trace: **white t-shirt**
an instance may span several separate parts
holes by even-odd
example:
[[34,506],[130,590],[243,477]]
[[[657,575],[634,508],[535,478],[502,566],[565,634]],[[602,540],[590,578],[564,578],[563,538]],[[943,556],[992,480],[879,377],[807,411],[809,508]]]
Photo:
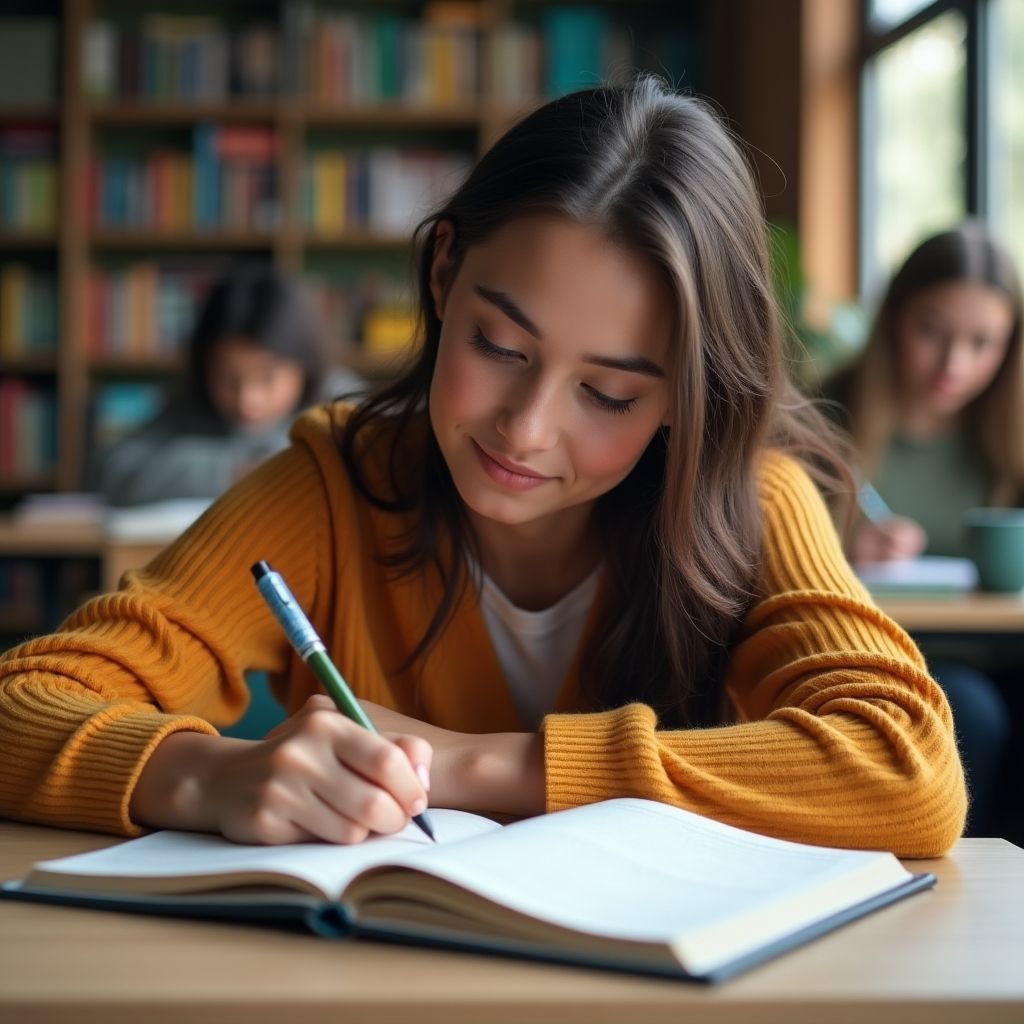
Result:
[[598,568],[555,604],[541,611],[528,611],[515,606],[488,576],[483,575],[481,593],[481,609],[498,659],[514,701],[525,726],[535,730],[545,715],[550,712],[559,694],[568,669],[574,658],[588,614],[597,590],[600,572]]

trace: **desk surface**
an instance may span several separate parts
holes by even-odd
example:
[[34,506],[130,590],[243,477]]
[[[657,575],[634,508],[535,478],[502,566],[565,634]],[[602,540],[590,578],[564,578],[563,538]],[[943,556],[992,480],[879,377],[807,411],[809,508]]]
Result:
[[[998,839],[963,840],[948,859],[910,862],[912,869],[935,871],[939,886],[861,920],[716,988],[486,957],[363,943],[347,943],[222,924],[177,921],[0,901],[0,1019],[21,1023],[128,1024],[197,1020],[234,1024],[337,1022],[395,1024],[540,1024],[566,1021],[715,1024],[845,1024],[855,1021],[937,1024],[1024,1021],[1024,851]],[[108,845],[112,838],[0,822],[0,878],[21,877],[35,860]]]
[[876,595],[875,599],[879,606],[905,629],[912,632],[987,633],[1024,633],[1024,598],[1018,594],[971,592],[966,594],[919,597],[900,597]]

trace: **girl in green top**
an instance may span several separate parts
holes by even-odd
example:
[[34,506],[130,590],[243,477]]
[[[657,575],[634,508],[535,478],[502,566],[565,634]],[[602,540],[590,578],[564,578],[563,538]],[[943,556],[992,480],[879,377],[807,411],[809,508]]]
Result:
[[[910,558],[919,554],[966,555],[963,521],[965,509],[981,505],[1015,505],[1024,501],[1024,369],[1021,284],[1009,254],[976,223],[970,222],[925,240],[911,254],[890,281],[861,359],[826,387],[826,394],[843,405],[860,467],[896,514],[882,522],[859,521],[848,548],[852,562]],[[1009,732],[1009,715],[997,688],[986,676],[964,665],[932,662],[930,666],[951,699],[973,792],[972,830],[988,829],[987,808]]]

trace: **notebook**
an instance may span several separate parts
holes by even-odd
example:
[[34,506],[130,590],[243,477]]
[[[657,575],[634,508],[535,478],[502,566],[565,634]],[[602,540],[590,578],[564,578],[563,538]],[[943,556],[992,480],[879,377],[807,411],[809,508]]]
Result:
[[965,558],[931,555],[908,559],[857,564],[854,571],[871,592],[880,595],[950,595],[966,593],[976,588],[978,584],[978,573],[972,560]]
[[484,952],[693,980],[719,981],[889,903],[934,884],[934,875],[911,875],[891,853],[824,848],[768,838],[657,802],[625,797],[502,825],[483,817],[452,810],[430,809],[439,843],[432,845],[414,825],[391,837],[374,837],[359,845],[245,846],[211,835],[163,831],[97,851],[36,864],[26,879],[3,884],[2,897],[138,912],[301,927],[330,938],[371,939]]

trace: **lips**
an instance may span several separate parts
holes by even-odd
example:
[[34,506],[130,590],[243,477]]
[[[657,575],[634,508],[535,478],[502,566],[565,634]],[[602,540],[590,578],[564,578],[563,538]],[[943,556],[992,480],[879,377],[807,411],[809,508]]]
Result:
[[523,477],[541,480],[548,478],[543,475],[535,472],[526,467],[520,465],[496,454],[484,448],[474,441],[476,445],[485,456],[494,462],[500,467],[510,473]]
[[489,452],[474,440],[472,444],[479,463],[489,477],[504,488],[519,491],[525,491],[542,485],[553,478],[542,475],[521,465]]

